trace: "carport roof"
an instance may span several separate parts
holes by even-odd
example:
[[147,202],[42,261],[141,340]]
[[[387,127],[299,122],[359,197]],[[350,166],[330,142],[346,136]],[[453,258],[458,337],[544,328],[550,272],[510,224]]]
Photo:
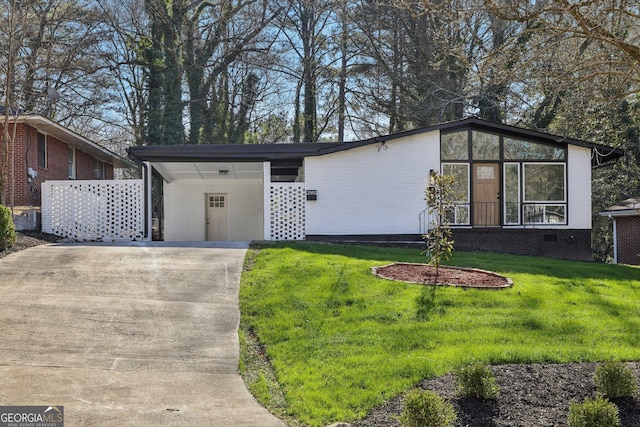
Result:
[[380,136],[353,142],[319,143],[248,144],[242,145],[232,144],[188,145],[156,145],[129,148],[129,156],[139,161],[160,162],[256,162],[300,159],[305,157],[318,156],[372,144],[378,144],[404,137],[433,131],[450,132],[466,129],[471,129],[552,144],[567,144],[590,148],[592,152],[592,166],[598,166],[622,157],[625,152],[621,149],[546,133],[488,121],[474,117],[468,118],[393,134]]
[[163,145],[136,147],[129,148],[129,156],[142,161],[159,162],[260,162],[274,160],[281,160],[296,159],[311,156],[317,156],[341,149],[347,143],[316,143],[284,144],[216,144],[194,145]]

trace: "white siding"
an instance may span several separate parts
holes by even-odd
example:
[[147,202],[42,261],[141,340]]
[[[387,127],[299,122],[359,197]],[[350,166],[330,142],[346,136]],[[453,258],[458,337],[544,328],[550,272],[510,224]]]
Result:
[[567,180],[568,192],[568,228],[575,229],[591,229],[592,223],[591,190],[591,149],[572,145],[569,145],[568,150]]
[[307,201],[306,222],[306,235],[385,234],[419,234],[419,215],[426,207],[424,196],[430,169],[439,170],[439,131],[434,131],[386,142],[386,148],[375,144],[318,157],[309,157],[304,160],[306,190],[317,190],[317,201]]
[[259,179],[245,179],[239,180],[214,179],[210,180],[180,180],[164,184],[164,198],[165,202],[164,211],[164,236],[166,241],[206,241],[206,218],[205,195],[209,193],[227,193],[229,206],[229,240],[245,241],[263,238],[263,182]]

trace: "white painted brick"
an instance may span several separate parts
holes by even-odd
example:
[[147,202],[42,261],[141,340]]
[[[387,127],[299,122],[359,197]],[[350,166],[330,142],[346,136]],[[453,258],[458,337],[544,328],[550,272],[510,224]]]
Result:
[[205,199],[207,193],[227,193],[229,210],[229,240],[245,241],[263,238],[263,182],[259,179],[240,179],[236,180],[221,178],[208,180],[180,180],[164,184],[165,203],[164,208],[164,232],[166,241],[206,241],[206,208]]
[[305,182],[307,190],[317,190],[317,201],[307,201],[306,234],[338,235],[343,234],[419,234],[419,215],[426,207],[424,195],[431,169],[439,170],[439,133],[435,131],[388,141],[382,148],[375,144],[327,155],[305,159]]
[[591,229],[592,225],[591,188],[592,181],[591,172],[591,149],[584,147],[569,145],[568,154],[567,176],[568,196],[568,228],[577,229]]

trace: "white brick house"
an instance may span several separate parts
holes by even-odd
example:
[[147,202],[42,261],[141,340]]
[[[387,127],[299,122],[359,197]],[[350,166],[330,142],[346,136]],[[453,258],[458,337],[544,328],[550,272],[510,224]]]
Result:
[[452,219],[457,249],[478,249],[584,259],[590,257],[591,199],[591,168],[615,160],[625,154],[619,149],[471,118],[424,128],[348,143],[237,145],[185,145],[132,147],[130,157],[157,171],[164,179],[164,240],[355,240],[418,241],[424,230],[425,193],[431,170],[456,176],[461,196]]

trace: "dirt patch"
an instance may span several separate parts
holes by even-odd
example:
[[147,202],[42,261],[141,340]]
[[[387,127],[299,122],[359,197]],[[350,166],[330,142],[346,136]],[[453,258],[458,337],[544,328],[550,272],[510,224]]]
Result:
[[490,288],[494,289],[507,288],[513,286],[512,280],[492,272],[476,269],[442,266],[437,270],[430,265],[413,263],[395,263],[384,266],[372,268],[373,273],[378,276],[387,279],[412,283],[455,286],[459,287],[482,288]]
[[0,251],[0,259],[10,254],[18,252],[27,248],[44,244],[59,242],[62,238],[58,236],[50,234],[34,231],[20,231],[16,233],[16,243],[10,248]]
[[[575,364],[520,364],[491,366],[501,391],[497,399],[487,401],[459,397],[456,392],[457,388],[455,377],[451,374],[431,380],[426,380],[419,384],[420,388],[436,392],[450,401],[456,409],[458,416],[456,427],[544,427],[567,426],[569,405],[572,400],[579,401],[596,396],[596,391],[593,378],[597,364],[589,363]],[[398,419],[403,407],[402,395],[389,401],[385,405],[374,410],[365,419],[352,423],[351,427],[401,427]],[[640,403],[637,398],[611,399],[619,408],[620,424],[625,427],[640,427]],[[640,363],[628,363],[629,367],[636,375],[640,375]]]

